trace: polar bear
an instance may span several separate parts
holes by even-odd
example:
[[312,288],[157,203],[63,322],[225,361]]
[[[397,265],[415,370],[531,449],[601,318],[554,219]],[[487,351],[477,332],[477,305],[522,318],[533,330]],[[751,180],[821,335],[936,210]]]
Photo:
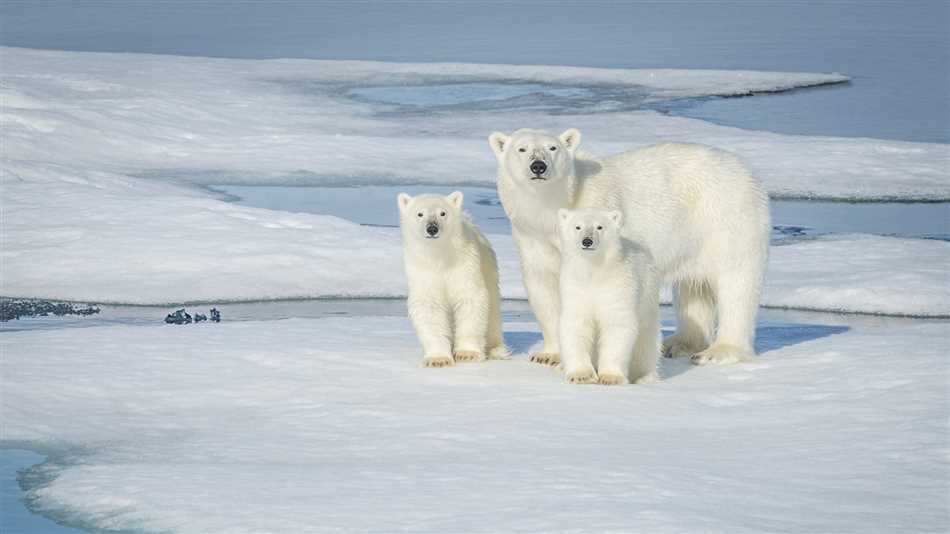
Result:
[[489,242],[462,210],[463,194],[457,191],[445,196],[429,194],[414,197],[402,192],[397,197],[403,238],[404,258],[409,287],[408,306],[409,316],[423,347],[424,353],[423,365],[427,367],[441,367],[460,362],[507,358],[509,353],[502,336],[497,260]]
[[540,352],[532,355],[532,361],[549,364],[559,363],[558,326],[559,295],[558,291],[559,245],[555,230],[558,209],[593,207],[620,210],[626,218],[622,236],[647,248],[663,281],[672,282],[678,321],[676,333],[664,341],[664,352],[669,356],[691,356],[694,364],[736,362],[753,356],[755,318],[767,259],[770,228],[768,198],[757,181],[734,155],[699,144],[662,143],[599,160],[579,153],[580,131],[570,128],[557,137],[540,130],[522,129],[511,135],[495,132],[488,139],[498,161],[498,192],[504,208],[511,222],[531,306],[541,325],[544,342]]
[[558,209],[558,231],[561,255],[559,282],[560,311],[559,328],[561,354],[566,380],[571,383],[598,383],[606,385],[653,382],[657,380],[656,367],[659,352],[658,289],[653,260],[644,248],[621,237],[623,214],[619,211],[588,208],[580,210]]

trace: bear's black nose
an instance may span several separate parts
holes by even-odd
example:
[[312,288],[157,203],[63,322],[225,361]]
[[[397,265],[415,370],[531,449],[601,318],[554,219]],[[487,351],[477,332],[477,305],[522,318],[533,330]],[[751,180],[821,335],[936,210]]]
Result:
[[535,161],[530,164],[530,169],[532,173],[539,176],[544,173],[547,169],[547,165],[542,161]]
[[593,245],[593,241],[591,238],[587,237],[582,240],[582,244],[585,248],[589,248]]
[[429,224],[426,229],[427,234],[434,237],[439,231],[438,225],[434,224]]

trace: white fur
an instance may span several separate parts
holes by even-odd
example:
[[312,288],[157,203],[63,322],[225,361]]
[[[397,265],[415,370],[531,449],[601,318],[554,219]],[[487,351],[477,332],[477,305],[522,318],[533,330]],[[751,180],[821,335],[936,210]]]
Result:
[[606,385],[624,384],[630,382],[652,382],[656,380],[656,363],[659,352],[658,287],[652,259],[646,250],[621,236],[622,212],[587,208],[583,210],[558,210],[558,231],[561,254],[559,289],[561,308],[559,322],[560,345],[565,378],[572,383],[599,382]]
[[[435,195],[421,195],[413,197],[401,192],[397,199],[403,236],[405,270],[407,274],[409,290],[408,305],[409,315],[424,350],[423,366],[442,367],[462,361],[477,361],[507,358],[509,353],[502,338],[497,261],[490,244],[462,210],[463,193],[455,192],[447,196]],[[433,238],[426,230],[431,224],[439,229]]]
[[[552,364],[559,360],[557,311],[560,305],[558,292],[559,246],[555,230],[558,209],[594,207],[621,211],[626,221],[622,236],[647,247],[662,278],[674,284],[678,320],[677,333],[663,343],[668,355],[692,355],[696,364],[733,362],[753,356],[754,325],[767,257],[770,222],[768,200],[760,185],[735,156],[703,145],[664,143],[598,160],[577,153],[580,133],[573,128],[556,137],[539,130],[519,130],[510,136],[493,132],[488,141],[499,162],[498,183],[499,196],[512,223],[530,302],[540,323],[544,339],[543,351],[531,359]],[[540,158],[548,165],[542,179],[535,179],[529,168],[533,160]]]

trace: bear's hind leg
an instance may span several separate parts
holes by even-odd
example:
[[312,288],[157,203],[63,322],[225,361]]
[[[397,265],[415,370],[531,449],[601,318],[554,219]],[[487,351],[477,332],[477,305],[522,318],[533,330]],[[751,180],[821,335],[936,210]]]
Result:
[[670,358],[681,357],[689,357],[707,348],[709,341],[713,334],[715,322],[715,298],[707,281],[703,280],[679,280],[674,285],[674,304],[677,316],[677,328],[674,334],[663,340],[663,355]]
[[751,265],[746,268],[734,270],[720,277],[716,285],[717,297],[718,326],[715,341],[706,349],[692,356],[691,362],[698,365],[734,363],[751,359],[755,355],[753,346],[755,331],[755,322],[759,301],[759,295],[762,278],[761,270]]

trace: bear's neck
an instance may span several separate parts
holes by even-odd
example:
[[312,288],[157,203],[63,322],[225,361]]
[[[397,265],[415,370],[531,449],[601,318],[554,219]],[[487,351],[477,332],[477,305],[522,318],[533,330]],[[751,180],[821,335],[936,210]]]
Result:
[[597,250],[592,252],[580,250],[564,253],[566,246],[577,247],[574,243],[568,245],[562,244],[562,271],[572,278],[594,283],[604,279],[605,271],[612,268],[624,260],[623,252],[618,248],[619,244],[605,243]]
[[408,236],[404,234],[404,241],[411,252],[411,256],[426,258],[425,267],[437,270],[447,268],[452,266],[465,256],[462,252],[465,247],[464,233],[460,231],[443,234],[437,239],[424,239],[417,236]]
[[572,175],[557,180],[556,184],[526,185],[516,185],[506,178],[499,179],[499,194],[504,208],[514,228],[523,233],[551,235],[557,224],[557,211],[562,208],[572,208],[576,200],[576,177]]

